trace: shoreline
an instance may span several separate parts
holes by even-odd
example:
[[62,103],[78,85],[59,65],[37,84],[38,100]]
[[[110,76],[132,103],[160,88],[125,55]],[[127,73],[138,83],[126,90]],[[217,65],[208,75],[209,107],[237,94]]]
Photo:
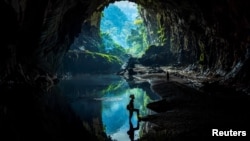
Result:
[[[178,71],[170,71],[170,80],[167,82],[165,73],[146,73],[147,68],[140,67],[140,69],[136,68],[134,69],[141,74],[133,75],[134,81],[139,82],[148,82],[152,91],[161,97],[161,99],[148,104],[147,108],[156,112],[156,114],[142,117],[142,121],[149,122],[152,126],[148,133],[145,133],[140,140],[157,139],[168,139],[173,140],[182,137],[211,137],[211,129],[216,128],[236,128],[242,130],[248,130],[250,112],[247,108],[250,104],[248,95],[244,95],[230,89],[221,89],[220,86],[211,87],[208,91],[200,89],[205,85],[201,82],[207,81],[212,82],[217,81],[211,77],[210,79],[199,77],[199,80],[195,80],[195,77],[178,77]],[[166,72],[166,68],[162,70]]]

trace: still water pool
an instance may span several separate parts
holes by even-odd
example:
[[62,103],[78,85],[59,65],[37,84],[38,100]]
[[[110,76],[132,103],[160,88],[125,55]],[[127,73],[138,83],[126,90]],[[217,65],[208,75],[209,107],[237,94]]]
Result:
[[145,126],[145,122],[140,122],[139,123],[135,111],[130,121],[129,116],[129,112],[126,107],[130,100],[129,96],[132,94],[135,96],[134,103],[135,108],[139,109],[140,116],[145,116],[150,114],[154,114],[150,110],[146,108],[146,105],[152,101],[160,99],[160,97],[149,90],[149,85],[130,84],[120,76],[112,75],[81,75],[67,80],[63,80],[60,84],[60,87],[64,96],[66,96],[69,100],[72,107],[77,116],[79,116],[84,123],[92,124],[97,121],[101,124],[104,130],[108,136],[115,140],[120,141],[129,141],[131,136],[127,132],[129,129],[139,127],[139,128],[134,130],[134,135],[132,135],[136,141],[142,134],[143,130]]

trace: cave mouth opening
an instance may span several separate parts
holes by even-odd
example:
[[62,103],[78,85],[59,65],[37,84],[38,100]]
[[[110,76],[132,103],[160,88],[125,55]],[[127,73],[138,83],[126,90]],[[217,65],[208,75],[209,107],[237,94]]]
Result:
[[134,57],[139,58],[144,54],[148,47],[147,34],[146,30],[147,30],[142,17],[141,16],[139,12],[140,5],[137,4],[133,2],[125,1],[117,1],[115,2],[110,4],[103,10],[100,22],[100,33],[104,50],[103,51],[108,54],[112,54],[118,56],[128,55]]

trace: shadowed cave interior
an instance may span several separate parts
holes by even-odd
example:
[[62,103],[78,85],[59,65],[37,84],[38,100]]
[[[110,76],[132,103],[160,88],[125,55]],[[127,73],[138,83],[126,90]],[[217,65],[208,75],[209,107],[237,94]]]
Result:
[[[93,0],[89,1],[81,0],[2,0],[0,4],[1,10],[1,23],[0,80],[0,140],[83,140],[87,138],[91,140],[130,140],[125,132],[129,124],[125,107],[129,100],[129,94],[133,93],[135,97],[135,106],[140,107],[141,116],[140,130],[136,132],[136,140],[177,140],[187,137],[198,137],[205,140],[212,136],[212,129],[246,131],[248,136],[249,126],[250,62],[250,28],[249,1],[229,0],[133,0],[125,1],[103,0]],[[128,9],[124,4],[131,2],[138,14],[134,17],[128,17],[129,13],[124,12],[121,7]],[[133,117],[132,121],[135,126],[137,118]],[[170,75],[170,79],[165,78],[168,71]],[[124,130],[124,134],[116,130]]]

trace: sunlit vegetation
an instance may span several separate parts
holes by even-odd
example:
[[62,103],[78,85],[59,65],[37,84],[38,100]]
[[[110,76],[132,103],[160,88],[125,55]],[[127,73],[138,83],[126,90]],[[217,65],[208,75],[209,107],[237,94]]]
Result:
[[147,36],[146,27],[144,25],[142,18],[138,16],[134,22],[135,26],[136,24],[136,29],[134,30],[132,29],[130,34],[127,38],[127,43],[129,44],[130,48],[128,48],[127,52],[133,56],[136,57],[141,57],[144,53],[145,51],[148,47],[149,46],[147,42]]
[[114,41],[111,37],[111,35],[110,34],[106,32],[102,32],[101,35],[101,36],[103,40],[103,46],[102,46],[99,48],[100,52],[106,53],[111,55],[118,56],[120,56],[118,57],[122,60],[125,60],[126,56],[126,51],[122,46],[115,42]]
[[203,42],[201,41],[199,41],[198,44],[200,48],[200,53],[199,60],[199,64],[203,65],[205,60],[205,46]]
[[87,58],[91,56],[93,59],[98,58],[106,60],[108,63],[116,63],[121,64],[121,63],[120,59],[116,56],[115,56],[108,54],[101,53],[88,51],[85,51],[86,55],[85,58]]
[[[72,74],[76,74],[88,72],[94,73],[103,72],[103,73],[108,72],[119,69],[122,64],[122,61],[116,56],[109,54],[102,53],[89,51],[87,50],[83,50],[85,51],[69,51],[67,56],[65,56],[65,62],[63,67],[66,72],[68,71],[72,73]],[[72,67],[72,64],[76,64],[74,65]],[[85,66],[81,65],[84,64],[85,64]]]
[[165,28],[163,27],[159,27],[158,31],[157,32],[159,41],[158,42],[164,45],[164,43],[165,43],[167,39],[165,33]]
[[125,55],[129,54],[133,56],[134,57],[141,57],[144,53],[145,51],[148,47],[146,27],[145,26],[143,20],[140,16],[138,12],[138,9],[136,4],[129,2],[127,2],[127,8],[122,7],[118,7],[121,5],[114,3],[116,4],[110,4],[103,12],[100,26],[101,32],[100,34],[103,42],[103,46],[101,50],[103,52],[107,53],[121,57],[122,60],[128,56]]

